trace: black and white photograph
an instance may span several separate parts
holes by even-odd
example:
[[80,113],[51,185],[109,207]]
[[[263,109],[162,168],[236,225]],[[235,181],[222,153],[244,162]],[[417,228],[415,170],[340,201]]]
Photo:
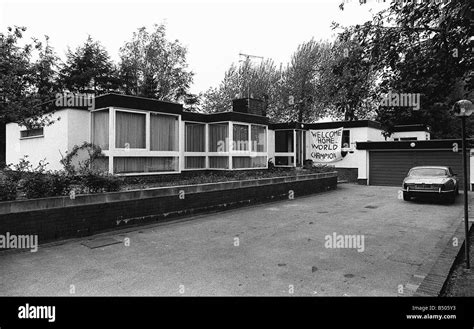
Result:
[[[66,328],[77,324],[93,326],[93,317],[114,318],[119,328],[128,314],[162,322],[179,308],[183,310],[173,317],[186,319],[186,309],[202,315],[224,312],[246,319],[250,311],[278,322],[293,307],[296,319],[308,318],[312,324],[338,319],[362,325],[377,315],[385,322],[407,327],[474,328],[473,224],[474,220],[474,30],[473,3],[468,0],[43,0],[0,0],[0,328]],[[315,313],[302,313],[303,306]]]

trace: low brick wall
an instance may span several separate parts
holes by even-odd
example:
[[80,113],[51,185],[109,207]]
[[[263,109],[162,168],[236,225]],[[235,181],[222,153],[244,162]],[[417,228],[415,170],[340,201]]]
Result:
[[288,198],[291,190],[296,197],[337,188],[337,172],[284,177],[183,186],[157,188],[142,190],[86,195],[80,195],[73,199],[62,197],[6,202],[0,202],[0,236],[8,233],[17,235],[36,234],[40,243],[62,239],[85,236],[108,230],[166,220],[182,216],[231,208],[254,203],[265,202],[271,200]]

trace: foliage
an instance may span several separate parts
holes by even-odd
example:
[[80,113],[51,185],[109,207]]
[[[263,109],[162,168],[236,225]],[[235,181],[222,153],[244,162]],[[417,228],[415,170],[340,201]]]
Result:
[[[70,175],[82,174],[89,171],[89,169],[94,167],[95,161],[105,157],[100,147],[94,144],[88,142],[84,142],[81,146],[75,145],[70,152],[67,152],[66,156],[63,156],[60,162],[63,166],[65,171]],[[81,161],[80,158],[84,156],[86,152],[85,160]]]
[[48,163],[43,160],[39,161],[38,165],[34,167],[32,163],[28,160],[28,155],[26,155],[20,159],[18,163],[14,165],[10,164],[6,167],[3,173],[15,182],[18,183],[20,180],[25,179],[32,173],[45,173]]
[[421,107],[419,111],[389,107],[378,107],[377,112],[377,119],[385,125],[389,135],[395,124],[425,123],[431,126],[432,138],[447,138],[458,137],[459,123],[450,113],[450,109],[454,102],[462,98],[472,98],[473,75],[472,70],[474,62],[470,42],[470,1],[450,1],[446,2],[430,1],[420,3],[393,1],[387,9],[376,14],[372,20],[363,24],[344,28],[340,37],[358,43],[363,51],[362,57],[374,64],[373,68],[379,74],[378,79],[377,93],[385,93],[389,91],[401,93],[421,93]]
[[67,91],[74,92],[101,94],[112,91],[117,90],[119,83],[117,75],[117,71],[106,50],[99,41],[95,41],[89,36],[83,45],[72,51],[68,49],[66,61],[62,66],[60,73],[61,79],[61,84]]
[[[324,114],[324,110],[320,105],[317,84],[320,78],[321,66],[327,58],[329,50],[329,44],[316,41],[312,38],[310,41],[302,43],[293,54],[289,65],[283,75],[283,79],[280,91],[282,97],[280,109],[283,109],[286,114],[285,121],[309,122],[317,119]],[[290,96],[293,97],[295,105],[289,106],[288,101]]]
[[154,98],[161,100],[172,101],[177,101],[182,99],[188,94],[188,90],[193,80],[193,73],[188,70],[188,66],[186,61],[187,49],[176,40],[171,42],[166,39],[166,28],[164,24],[159,25],[155,24],[154,29],[151,33],[144,27],[138,29],[138,31],[133,33],[132,40],[128,41],[120,50],[120,56],[121,60],[119,65],[120,69],[121,87],[125,94]]
[[363,51],[357,43],[345,39],[343,34],[336,42],[332,44],[330,51],[321,65],[320,73],[320,78],[317,82],[318,98],[326,107],[328,116],[349,121],[361,119],[373,118],[375,109],[373,97],[374,93],[374,86],[376,74],[372,68],[372,65],[368,59],[364,57]]
[[17,191],[16,189],[17,185],[15,181],[9,177],[5,175],[0,174],[0,201],[7,201],[14,200],[16,199]]
[[26,27],[8,27],[6,33],[0,33],[0,122],[12,120],[28,126],[51,124],[51,116],[42,116],[49,111],[48,106],[43,104],[57,88],[55,81],[55,70],[57,58],[46,37],[45,45],[37,39],[33,39],[33,43],[28,43],[22,40]]
[[80,182],[86,193],[92,193],[111,192],[120,190],[122,183],[122,179],[116,176],[99,172],[93,170],[89,170],[84,172],[80,175]]
[[25,194],[25,197],[29,199],[36,198],[41,198],[65,195],[69,193],[72,178],[63,172],[33,172],[20,182],[19,186]]
[[[74,147],[72,152],[65,158],[63,158],[65,170],[57,171],[50,171],[46,170],[47,163],[43,160],[38,165],[34,166],[29,160],[27,156],[21,159],[17,165],[10,165],[2,172],[0,172],[0,182],[3,184],[0,187],[0,200],[14,200],[17,194],[17,190],[21,191],[27,199],[51,197],[67,195],[72,189],[79,193],[93,193],[108,192],[120,190],[122,183],[122,179],[112,175],[91,168],[94,160],[101,156],[101,149],[92,147],[87,142],[82,145]],[[88,158],[78,164],[79,168],[77,171],[72,161],[79,151],[85,149],[91,151]]]
[[203,96],[202,110],[207,113],[220,112],[231,110],[232,100],[236,98],[243,98],[248,96],[259,99],[275,99],[276,89],[275,89],[279,74],[273,61],[268,59],[261,62],[260,64],[256,65],[248,58],[239,65],[232,64],[226,72],[223,80],[218,87],[209,89]]

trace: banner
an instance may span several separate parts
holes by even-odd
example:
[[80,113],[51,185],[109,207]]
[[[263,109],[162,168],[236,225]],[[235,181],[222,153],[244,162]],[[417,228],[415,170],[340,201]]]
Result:
[[310,150],[311,159],[315,162],[332,162],[342,160],[341,150],[342,144],[343,127],[335,129],[315,130],[310,130],[311,140],[311,152]]

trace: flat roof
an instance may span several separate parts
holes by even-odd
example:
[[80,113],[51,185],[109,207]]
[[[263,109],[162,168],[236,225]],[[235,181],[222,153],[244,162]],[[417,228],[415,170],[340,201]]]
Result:
[[428,132],[430,131],[430,127],[426,125],[422,124],[411,124],[409,125],[395,125],[393,129],[393,132],[406,132],[421,131]]
[[[456,142],[460,153],[462,150],[462,139],[436,139],[434,140],[423,140],[401,141],[385,141],[363,142],[356,142],[356,148],[359,150],[378,150],[382,151],[403,150],[410,150],[433,149],[453,149]],[[468,148],[474,147],[474,139],[468,139],[466,145],[467,149]]]
[[95,97],[95,108],[98,109],[108,107],[120,107],[132,109],[137,109],[150,111],[155,112],[160,112],[176,114],[181,114],[183,111],[183,107],[181,104],[158,100],[156,99],[147,98],[135,96],[118,94],[112,93],[102,95]]
[[281,123],[275,123],[270,125],[270,129],[274,130],[285,129],[302,129],[306,130],[315,129],[333,129],[342,127],[345,128],[350,128],[367,127],[382,130],[383,128],[379,122],[371,120],[358,120],[356,121],[338,121],[330,122],[308,123],[297,122]]

